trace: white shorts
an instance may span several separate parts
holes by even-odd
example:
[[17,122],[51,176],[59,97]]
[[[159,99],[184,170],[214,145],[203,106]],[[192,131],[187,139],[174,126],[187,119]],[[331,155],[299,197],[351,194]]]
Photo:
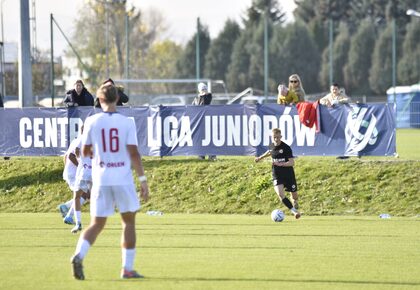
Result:
[[92,182],[87,180],[77,180],[74,185],[74,190],[75,192],[81,190],[86,193],[87,193],[91,190],[92,186]]
[[75,190],[75,184],[76,180],[74,179],[69,179],[71,180],[66,180],[67,183],[69,187],[72,192]]
[[90,212],[91,216],[98,217],[107,217],[113,215],[115,207],[119,210],[120,213],[131,212],[137,212],[140,208],[140,202],[137,196],[136,188],[134,184],[121,185],[109,186],[98,186],[93,184],[91,191],[90,208]]

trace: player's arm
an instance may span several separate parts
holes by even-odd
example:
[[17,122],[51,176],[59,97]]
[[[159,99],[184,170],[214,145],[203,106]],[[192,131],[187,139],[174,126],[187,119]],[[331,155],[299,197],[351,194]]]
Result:
[[69,160],[76,166],[78,166],[78,161],[75,154],[74,153],[70,153],[68,156]]
[[85,157],[93,157],[93,154],[92,145],[83,145],[82,148],[82,155]]
[[149,197],[149,190],[142,163],[140,154],[138,151],[137,145],[127,145],[127,150],[129,154],[131,161],[132,166],[136,173],[139,179],[141,185],[141,189],[140,194],[143,200],[147,201]]
[[269,149],[268,151],[267,151],[263,154],[260,156],[255,158],[255,162],[258,162],[263,159],[271,155],[271,153]]

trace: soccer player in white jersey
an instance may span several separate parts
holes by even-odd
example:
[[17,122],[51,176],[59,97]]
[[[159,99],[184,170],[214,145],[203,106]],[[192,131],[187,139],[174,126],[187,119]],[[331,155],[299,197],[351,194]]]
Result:
[[[63,217],[63,222],[70,225],[74,224],[78,225],[77,220],[77,216],[79,216],[79,220],[81,219],[81,215],[80,208],[90,197],[90,191],[86,190],[86,182],[82,182],[82,185],[80,185],[80,179],[79,182],[77,176],[87,175],[87,178],[91,186],[91,166],[87,166],[86,167],[86,163],[91,164],[90,160],[81,163],[81,135],[79,135],[78,138],[74,139],[71,143],[64,157],[65,167],[63,173],[63,179],[66,180],[74,196],[76,195],[75,191],[76,192],[80,190],[80,186],[83,186],[82,191],[78,193],[79,196],[78,201],[80,205],[79,209],[79,213],[75,212],[75,208],[74,197],[68,201],[64,203],[59,205],[59,209]],[[77,232],[74,227],[72,230],[73,234]],[[88,168],[89,172],[86,173],[84,168]],[[80,131],[83,132],[83,125]],[[75,214],[76,218],[72,219]],[[84,166],[81,168],[79,167]]]
[[[74,191],[74,187],[76,180],[76,173],[78,164],[77,153],[78,149],[78,145],[81,140],[81,135],[79,137],[73,140],[70,144],[64,156],[64,163],[63,178],[67,183],[72,192]],[[73,200],[70,200],[58,206],[59,210],[63,218],[65,223],[70,224],[74,224],[72,217],[66,218],[69,211],[73,203]]]
[[131,168],[135,170],[141,185],[140,194],[144,201],[148,200],[149,190],[141,159],[137,146],[137,137],[135,123],[130,119],[120,114],[115,110],[118,99],[117,89],[112,85],[101,85],[96,94],[99,99],[103,112],[97,114],[87,118],[84,126],[82,154],[86,156],[92,156],[92,180],[93,184],[91,192],[91,222],[88,228],[83,231],[76,246],[75,254],[71,259],[73,275],[77,280],[85,280],[82,262],[88,251],[106,224],[107,217],[114,213],[114,205],[118,208],[122,219],[123,229],[121,241],[122,251],[122,265],[121,278],[140,278],[144,277],[133,269],[136,251],[136,243],[135,220],[136,213],[140,208],[140,203],[136,191]]
[[[91,177],[91,173],[92,165],[90,156],[86,156],[80,155],[76,173],[76,181],[74,187],[73,203],[72,206],[71,211],[74,211],[75,225],[71,232],[76,233],[82,230],[81,213],[81,207],[82,203],[84,203],[86,199],[90,197],[90,192],[92,184]],[[78,147],[81,148],[82,142],[81,138]],[[82,127],[82,134],[83,132],[83,125]]]

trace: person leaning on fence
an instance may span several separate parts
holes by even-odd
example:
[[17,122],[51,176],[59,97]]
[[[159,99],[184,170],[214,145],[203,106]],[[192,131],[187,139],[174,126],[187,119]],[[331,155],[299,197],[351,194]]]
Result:
[[93,106],[94,102],[94,101],[93,97],[85,87],[83,81],[81,80],[77,80],[74,84],[74,89],[68,91],[63,102],[67,107],[82,106]]
[[278,94],[277,103],[280,104],[285,105],[289,105],[296,104],[299,100],[299,99],[295,92],[288,89],[286,85],[280,84],[278,87]]
[[[123,86],[115,85],[114,81],[110,78],[109,78],[103,82],[102,85],[107,84],[111,84],[115,86],[117,90],[119,97],[119,99],[117,103],[117,106],[123,106],[123,104],[128,102],[129,101],[129,97],[124,92],[124,88]],[[100,108],[101,108],[98,97],[97,99],[96,97],[94,104],[95,107]]]
[[[212,95],[208,90],[207,86],[203,83],[199,83],[198,86],[198,94],[194,99],[192,103],[192,105],[200,106],[209,105],[211,104],[212,99]],[[216,156],[212,155],[209,155],[209,160],[212,161],[216,160]],[[199,156],[199,159],[205,160],[205,156]]]
[[349,102],[349,98],[342,93],[341,94],[339,86],[336,82],[330,86],[330,93],[320,99],[320,104],[328,107],[332,107],[335,105],[344,104]]
[[305,100],[305,91],[304,91],[301,79],[298,74],[292,74],[289,78],[289,84],[288,89],[296,94],[298,98],[298,102],[304,102]]

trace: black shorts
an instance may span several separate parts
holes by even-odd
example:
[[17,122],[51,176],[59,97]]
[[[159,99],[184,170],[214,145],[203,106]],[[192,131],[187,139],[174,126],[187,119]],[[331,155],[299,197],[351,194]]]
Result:
[[276,186],[282,184],[283,184],[286,191],[291,192],[295,192],[298,190],[297,186],[296,179],[292,177],[286,179],[284,178],[273,178],[273,185]]

